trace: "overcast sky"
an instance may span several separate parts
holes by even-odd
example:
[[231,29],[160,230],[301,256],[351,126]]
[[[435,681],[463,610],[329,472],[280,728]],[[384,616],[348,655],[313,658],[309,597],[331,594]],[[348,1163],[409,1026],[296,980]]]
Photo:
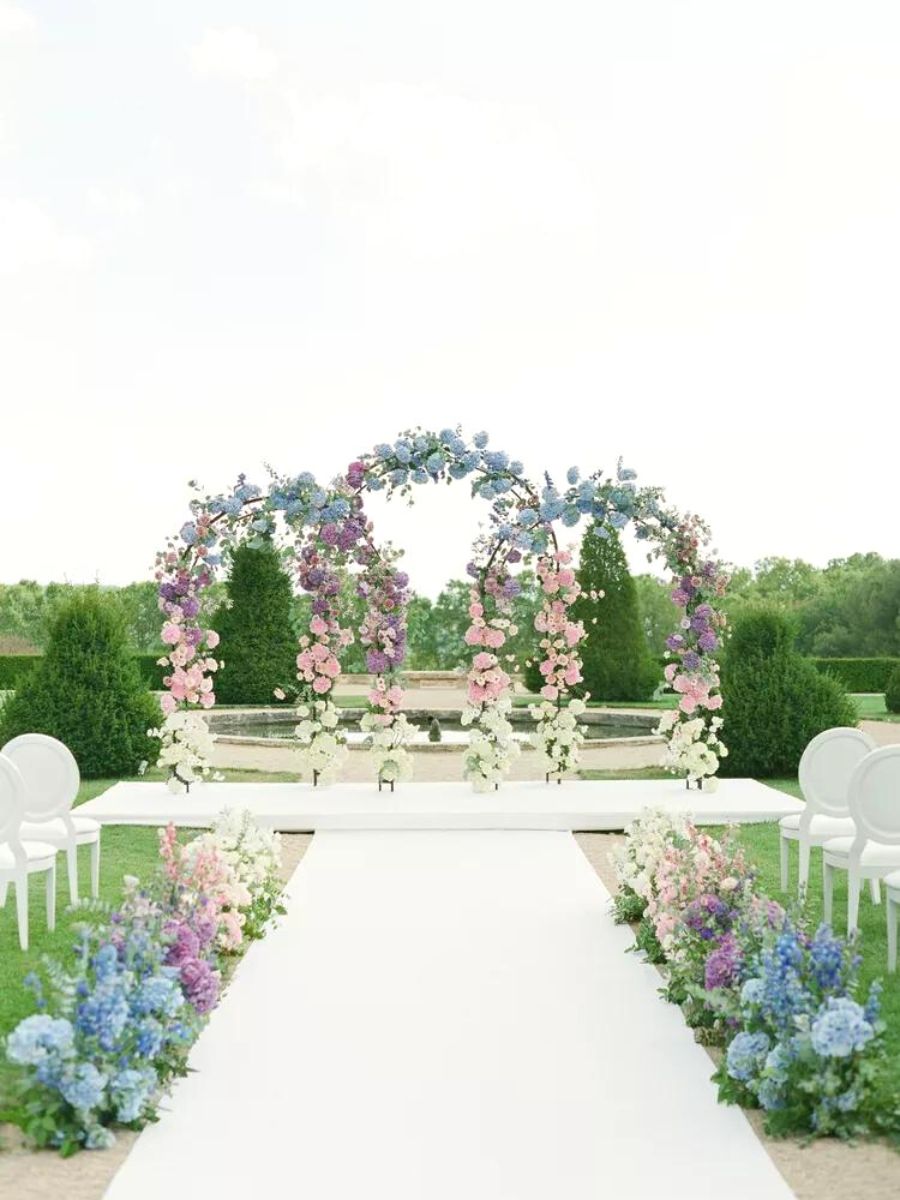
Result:
[[[262,463],[328,478],[358,453],[414,424],[482,429],[534,473],[614,466],[619,455],[679,506],[707,516],[723,556],[744,564],[777,553],[823,562],[861,549],[900,555],[897,332],[900,323],[900,11],[896,2],[630,0],[270,1],[0,0],[0,532],[0,579],[146,579],[157,546],[184,521],[190,477],[219,490],[241,470],[262,479]],[[480,513],[461,485],[421,490],[415,510],[378,506],[379,532],[405,546],[414,587],[429,594],[463,568]]]

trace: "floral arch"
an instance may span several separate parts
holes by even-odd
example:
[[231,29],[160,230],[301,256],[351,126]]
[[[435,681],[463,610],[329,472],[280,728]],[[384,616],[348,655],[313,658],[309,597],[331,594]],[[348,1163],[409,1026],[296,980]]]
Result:
[[398,552],[377,542],[365,509],[365,495],[378,491],[410,501],[419,485],[468,480],[472,494],[489,504],[487,530],[476,540],[467,569],[471,582],[467,644],[472,650],[463,723],[471,727],[464,773],[478,791],[498,786],[519,749],[510,726],[511,682],[502,651],[510,631],[510,605],[518,590],[515,567],[533,562],[544,598],[534,623],[544,681],[541,704],[533,705],[534,742],[542,752],[547,778],[560,778],[577,765],[583,701],[572,694],[582,681],[579,645],[586,632],[570,611],[580,592],[569,550],[560,548],[559,533],[589,519],[602,530],[631,527],[673,575],[672,598],[683,614],[668,641],[667,683],[679,694],[678,709],[665,713],[658,729],[667,737],[667,765],[691,782],[712,779],[726,750],[719,739],[721,698],[716,656],[726,622],[718,604],[728,582],[720,563],[708,551],[709,531],[700,518],[667,508],[660,488],[638,488],[635,473],[619,464],[613,476],[597,471],[585,478],[573,467],[561,489],[545,474],[539,487],[526,478],[522,464],[491,448],[486,432],[466,441],[458,428],[437,432],[410,430],[352,461],[345,474],[322,487],[309,472],[292,477],[272,476],[266,490],[240,477],[230,492],[193,498],[190,518],[156,558],[166,668],[160,764],[170,767],[172,788],[179,790],[208,771],[212,740],[198,711],[214,706],[218,635],[203,622],[203,594],[228,551],[239,539],[259,544],[278,538],[300,588],[312,597],[312,618],[298,648],[298,739],[305,769],[316,783],[337,779],[346,756],[333,697],[342,652],[355,635],[343,622],[340,600],[342,574],[352,572],[367,610],[358,631],[374,681],[362,726],[370,735],[379,785],[409,776],[413,765],[407,748],[413,731],[401,710],[409,579],[397,566]]

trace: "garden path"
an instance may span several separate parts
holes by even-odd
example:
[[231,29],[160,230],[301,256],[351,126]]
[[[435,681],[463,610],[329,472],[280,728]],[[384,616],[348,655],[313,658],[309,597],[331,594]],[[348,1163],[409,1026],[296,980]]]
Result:
[[670,1197],[674,1200],[782,1200],[792,1195],[739,1110],[718,1106],[706,1054],[693,1040],[677,1008],[659,1003],[656,975],[625,952],[631,932],[612,924],[607,892],[568,832],[346,832],[318,833],[289,885],[289,911],[278,930],[251,951],[191,1056],[194,1073],[179,1083],[161,1121],[143,1133],[107,1192],[108,1200],[292,1195],[334,1200],[363,1195],[374,1200],[524,1200]]

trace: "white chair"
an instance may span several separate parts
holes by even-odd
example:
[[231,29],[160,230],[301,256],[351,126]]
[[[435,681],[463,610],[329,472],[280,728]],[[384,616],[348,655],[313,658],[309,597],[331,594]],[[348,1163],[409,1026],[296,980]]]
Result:
[[838,727],[824,731],[812,739],[804,750],[799,766],[799,781],[806,805],[802,812],[784,817],[779,821],[781,877],[781,890],[786,891],[789,884],[789,843],[796,840],[799,845],[799,893],[802,898],[808,886],[811,849],[835,837],[854,836],[856,831],[849,809],[849,784],[857,764],[877,745],[866,733],[851,727]]
[[888,948],[888,971],[892,973],[897,970],[898,913],[900,906],[900,871],[887,875],[884,880],[886,893],[887,932]]
[[73,815],[71,810],[79,789],[80,775],[76,761],[70,750],[59,740],[44,734],[30,733],[11,739],[0,751],[15,763],[24,779],[26,790],[22,837],[46,842],[66,852],[70,900],[73,905],[79,900],[77,847],[89,844],[91,856],[91,894],[96,897],[99,891],[100,846],[101,826],[95,819]]
[[29,911],[28,878],[30,874],[46,872],[46,913],[48,930],[55,929],[56,871],[57,847],[38,841],[23,841],[20,832],[25,802],[25,784],[15,764],[0,752],[0,907],[4,907],[9,883],[15,884],[19,941],[23,951],[28,949],[28,931]]
[[892,745],[873,751],[860,762],[853,774],[850,787],[850,810],[858,831],[851,837],[841,837],[827,841],[823,847],[824,887],[824,919],[830,925],[832,917],[834,872],[839,869],[848,871],[848,935],[858,928],[859,893],[862,879],[879,880],[900,869],[900,745]]

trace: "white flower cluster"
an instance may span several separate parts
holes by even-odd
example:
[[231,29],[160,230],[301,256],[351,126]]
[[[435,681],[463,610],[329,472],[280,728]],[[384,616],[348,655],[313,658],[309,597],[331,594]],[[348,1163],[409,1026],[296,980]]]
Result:
[[235,810],[225,809],[215,820],[209,831],[196,837],[185,850],[187,854],[198,851],[204,846],[214,846],[220,856],[228,863],[238,880],[253,892],[268,882],[277,878],[281,867],[282,855],[281,836],[276,832],[260,827],[249,810]]
[[177,794],[185,792],[191,784],[196,783],[210,774],[215,735],[211,732],[203,715],[196,710],[178,709],[166,716],[160,728],[148,730],[148,735],[160,738],[160,751],[157,763],[158,767],[170,770],[167,785],[170,791]]
[[469,746],[464,759],[464,778],[471,782],[476,792],[487,792],[501,782],[510,769],[513,761],[521,752],[520,746],[513,736],[513,729],[508,719],[512,704],[508,696],[487,706],[467,705],[462,711],[461,722],[464,726],[471,726]]
[[720,759],[727,756],[728,750],[718,736],[723,723],[722,717],[714,716],[708,719],[702,715],[685,720],[678,711],[667,711],[663,715],[656,729],[657,733],[668,737],[664,765],[673,772],[683,773],[689,781],[703,780],[705,790],[714,790],[718,782],[715,776]]
[[368,740],[375,762],[377,779],[385,783],[411,780],[413,774],[413,759],[407,748],[417,732],[417,727],[409,722],[405,713],[401,712],[387,716],[383,713],[367,712],[361,719],[360,728],[370,736]]
[[530,705],[528,711],[537,724],[529,739],[542,756],[545,773],[560,776],[576,768],[579,760],[579,749],[585,738],[584,731],[576,719],[584,713],[587,704],[582,700],[573,698],[565,708],[549,701]]
[[688,836],[690,821],[686,815],[667,811],[663,809],[645,809],[636,821],[625,828],[626,840],[610,853],[609,858],[614,868],[619,885],[630,889],[645,900],[652,899],[653,882],[663,857],[673,835],[684,837]]
[[336,781],[349,756],[343,735],[338,732],[338,712],[333,700],[316,700],[302,704],[296,710],[300,720],[294,731],[300,745],[301,769],[316,775],[319,783],[328,784]]

